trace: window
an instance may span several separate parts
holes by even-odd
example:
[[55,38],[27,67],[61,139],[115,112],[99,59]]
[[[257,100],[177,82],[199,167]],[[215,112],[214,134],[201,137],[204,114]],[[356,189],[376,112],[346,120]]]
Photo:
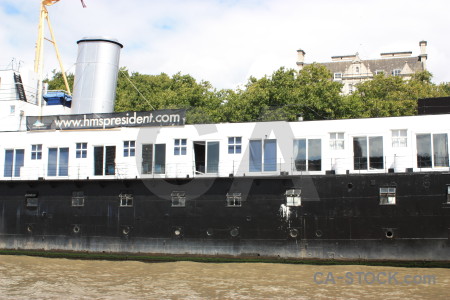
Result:
[[231,154],[240,154],[241,152],[242,142],[242,138],[240,137],[229,137],[228,140],[228,153]]
[[76,143],[76,158],[86,158],[87,156],[87,143]]
[[344,149],[344,133],[342,132],[332,132],[334,133],[330,133],[330,149],[335,150],[340,150]]
[[396,148],[403,147],[407,147],[407,130],[392,130],[392,147]]
[[133,205],[133,194],[125,193],[123,193],[119,195],[120,208],[121,207],[132,207]]
[[180,191],[175,191],[171,193],[172,208],[173,207],[185,207],[186,198],[185,193],[186,192]]
[[41,160],[42,158],[42,144],[35,144],[37,145],[32,145],[31,154],[31,159],[34,160]]
[[33,208],[38,207],[38,198],[36,197],[27,197],[26,200],[26,207],[28,207]]
[[10,114],[14,114],[15,112],[15,105],[10,105]]
[[447,134],[416,134],[417,146],[417,167],[420,168],[443,167],[449,167],[448,141]]
[[165,162],[166,144],[142,144],[142,174],[165,174]]
[[395,76],[400,76],[401,74],[401,70],[399,69],[395,69],[392,71],[392,75]]
[[334,79],[337,80],[342,80],[342,73],[334,73]]
[[384,74],[384,71],[382,70],[376,70],[375,72],[375,76],[376,75]]
[[380,205],[395,205],[396,203],[396,188],[394,187],[381,187],[380,190]]
[[115,175],[115,166],[116,150],[116,146],[94,146],[94,175]]
[[124,157],[134,157],[135,155],[135,141],[124,141]]
[[69,152],[69,148],[49,148],[48,161],[48,176],[68,176],[68,170]]
[[359,73],[360,71],[360,69],[357,65],[355,68],[355,73]]
[[285,194],[286,196],[286,205],[289,206],[301,206],[301,190],[299,189],[289,189],[291,190],[287,190]]
[[348,89],[349,93],[353,93],[354,89],[354,85],[353,84],[349,84],[348,87]]
[[354,164],[354,170],[359,170],[384,169],[383,143],[383,137],[379,136],[373,137],[365,137],[354,137],[353,140]]
[[20,177],[21,173],[21,169],[24,165],[24,149],[13,149],[9,150],[5,150],[5,156],[4,173],[4,177]]
[[448,185],[447,188],[447,204],[450,204],[450,185]]
[[25,206],[28,208],[34,208],[38,207],[38,193],[36,192],[26,192],[25,197]]
[[242,205],[242,197],[241,193],[227,193],[227,206],[230,207],[241,207]]
[[295,139],[294,142],[294,150],[293,148],[294,155],[295,171],[321,171],[321,139]]
[[152,174],[153,168],[153,144],[142,144],[142,174]]
[[187,147],[187,139],[175,139],[174,146],[174,155],[186,155]]
[[277,165],[276,167],[277,152],[276,139],[265,139],[263,144],[263,140],[251,140],[249,146],[250,151],[249,170],[251,172],[272,171],[276,171]]
[[74,207],[80,207],[84,206],[85,197],[83,191],[75,191],[72,193],[71,206]]

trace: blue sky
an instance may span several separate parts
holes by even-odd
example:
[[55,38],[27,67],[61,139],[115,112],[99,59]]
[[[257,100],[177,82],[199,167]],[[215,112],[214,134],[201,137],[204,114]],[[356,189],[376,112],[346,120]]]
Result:
[[[76,41],[84,37],[101,36],[116,38],[124,45],[121,55],[121,64],[130,70],[146,74],[173,73],[192,74],[196,79],[209,81],[217,88],[236,88],[246,82],[249,76],[261,77],[281,67],[296,68],[296,50],[300,48],[306,52],[306,63],[330,61],[331,56],[359,53],[361,58],[377,58],[381,52],[400,51],[412,51],[415,57],[419,54],[419,41],[427,40],[428,68],[434,75],[434,82],[450,82],[450,47],[448,15],[450,4],[449,0],[430,0],[426,2],[415,0],[380,0],[376,1],[356,0],[317,0],[313,1],[289,0],[135,0],[122,1],[100,0],[85,0],[86,8],[77,0],[62,0],[48,9],[66,70],[74,73],[77,49]],[[3,0],[0,4],[0,66],[7,65],[13,57],[31,68],[33,64],[40,0]],[[58,68],[53,49],[47,42],[45,54],[46,74]]]

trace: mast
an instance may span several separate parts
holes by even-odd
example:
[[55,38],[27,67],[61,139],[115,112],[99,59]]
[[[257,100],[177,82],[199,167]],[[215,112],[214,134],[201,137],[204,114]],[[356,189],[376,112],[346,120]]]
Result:
[[[42,109],[42,100],[43,62],[43,57],[44,39],[51,42],[54,46],[56,54],[58,60],[65,85],[67,93],[71,95],[70,89],[63,65],[53,31],[46,6],[50,6],[60,1],[61,0],[42,0],[41,3],[39,23],[38,30],[38,36],[36,46],[34,70],[38,75],[38,89],[37,93],[38,101],[38,106]],[[49,30],[51,36],[51,40],[44,37],[44,21],[46,19]],[[83,7],[85,7],[83,0],[81,0]]]

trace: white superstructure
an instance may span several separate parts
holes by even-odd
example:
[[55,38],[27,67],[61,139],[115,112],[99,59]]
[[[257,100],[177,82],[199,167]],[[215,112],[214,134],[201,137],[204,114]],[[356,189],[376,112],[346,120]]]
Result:
[[449,171],[448,138],[450,131],[450,115],[421,116],[321,121],[293,122],[232,123],[159,127],[121,128],[102,130],[79,130],[23,132],[0,132],[0,179],[25,180],[45,179],[128,178],[165,178],[249,176],[259,176],[279,174],[325,174],[407,172],[420,170]]

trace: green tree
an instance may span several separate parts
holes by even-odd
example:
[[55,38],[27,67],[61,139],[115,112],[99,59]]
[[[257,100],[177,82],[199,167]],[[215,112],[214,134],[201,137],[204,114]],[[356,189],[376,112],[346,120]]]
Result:
[[[119,70],[116,94],[115,111],[144,111],[158,109],[187,108],[187,123],[245,122],[252,121],[285,120],[294,121],[300,114],[306,120],[412,115],[416,113],[417,99],[450,96],[450,83],[432,84],[432,74],[426,71],[416,73],[408,81],[396,76],[376,75],[373,80],[360,83],[354,93],[345,96],[341,95],[342,84],[332,80],[332,74],[321,64],[311,64],[306,66],[299,72],[281,67],[270,75],[258,79],[251,76],[244,88],[217,90],[207,81],[197,81],[191,76],[178,73],[171,76],[164,73],[157,75],[146,75],[135,72],[129,72],[125,67]],[[47,80],[50,89],[65,89],[63,79],[60,72],[53,71],[53,78]],[[69,82],[73,86],[74,74],[68,74]]]
[[244,90],[238,90],[226,103],[225,108],[228,121],[233,122],[280,120],[296,120],[297,116],[301,115],[308,120],[327,119],[339,117],[342,113],[341,108],[342,97],[340,96],[341,84],[331,80],[331,73],[323,66],[316,64],[312,64],[307,66],[298,74],[295,70],[282,68],[277,70],[270,76],[265,76],[259,80],[251,76]]
[[213,88],[209,82],[205,81],[198,82],[190,75],[175,74],[171,77],[164,73],[157,75],[145,75],[134,72],[130,74],[125,68],[121,68],[119,72],[116,95],[115,111],[127,111],[132,110],[143,111],[157,109],[182,108],[188,109],[187,114],[187,123],[199,123],[220,122],[221,116],[218,111],[222,101],[218,92]]
[[[51,90],[61,90],[66,91],[66,88],[62,74],[60,71],[53,70],[52,73],[52,78],[43,80],[44,83],[48,83],[48,89]],[[70,73],[66,75],[69,86],[72,92],[73,92],[73,90],[74,74]]]
[[357,90],[348,98],[352,98],[356,101],[360,100],[362,103],[362,111],[360,111],[362,117],[394,116],[413,115],[417,113],[417,100],[423,98],[441,97],[450,95],[446,91],[444,85],[437,85],[431,82],[432,74],[427,71],[422,71],[414,74],[408,81],[398,76],[387,76],[383,74],[376,75],[372,80],[363,82],[357,85]]

